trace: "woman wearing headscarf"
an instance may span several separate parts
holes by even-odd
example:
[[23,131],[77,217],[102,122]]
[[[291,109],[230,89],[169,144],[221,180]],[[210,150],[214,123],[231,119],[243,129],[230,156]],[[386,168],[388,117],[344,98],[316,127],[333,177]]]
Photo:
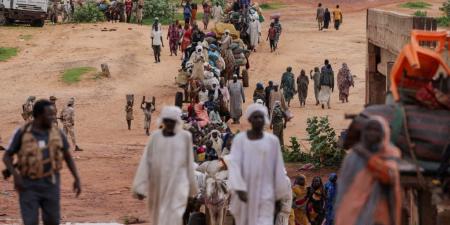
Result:
[[309,79],[306,75],[305,70],[302,69],[300,75],[297,79],[297,85],[298,95],[301,107],[304,107],[306,103],[306,100],[308,91]]
[[192,39],[192,30],[187,22],[184,27],[184,31],[181,43],[181,50],[184,54],[186,50],[191,43]]
[[343,62],[342,67],[339,71],[337,76],[337,80],[339,91],[339,100],[343,102],[341,103],[348,102],[349,90],[352,85],[354,88],[354,83],[353,78],[349,69],[346,63],[344,63]]
[[308,222],[306,214],[307,191],[306,184],[306,177],[302,174],[301,174],[295,179],[294,184],[292,189],[294,197],[294,206],[295,224],[298,225],[308,225]]
[[325,215],[325,200],[326,198],[322,181],[320,177],[318,176],[317,176],[313,178],[311,185],[307,190],[308,192],[308,196],[306,204],[306,213],[308,220],[311,225],[322,225]]
[[337,191],[337,175],[336,173],[332,173],[329,175],[329,179],[325,185],[326,198],[326,202],[325,206],[326,210],[326,214],[325,216],[326,218],[325,225],[334,225],[334,218],[335,214],[334,205],[336,197]]
[[133,182],[132,191],[135,197],[142,200],[146,197],[148,198],[149,209],[151,217],[151,223],[155,225],[183,225],[183,215],[187,205],[188,197],[195,195],[197,192],[197,183],[194,174],[194,159],[191,133],[182,129],[181,110],[176,105],[163,108],[158,122],[164,127],[153,132],[145,148]]
[[269,124],[268,112],[265,106],[258,104],[252,104],[247,109],[245,116],[251,124],[251,129],[237,134],[233,140],[230,157],[229,170],[229,178],[228,183],[231,194],[230,210],[235,219],[236,225],[273,225],[275,220],[275,203],[289,197],[291,191],[286,182],[285,168],[281,151],[278,139],[273,135],[264,131],[264,126]]
[[292,67],[288,67],[285,73],[283,73],[281,81],[280,89],[284,90],[283,91],[283,94],[289,108],[290,105],[290,102],[294,95],[296,91],[295,88],[295,80],[294,75],[292,72]]
[[170,56],[174,55],[177,56],[178,40],[179,42],[180,36],[179,36],[180,34],[178,29],[179,21],[177,20],[169,26],[167,38],[169,40],[170,52]]
[[256,85],[256,89],[254,91],[253,96],[253,100],[255,104],[257,100],[260,99],[264,102],[266,98],[265,97],[265,93],[263,84],[260,82],[259,81]]
[[401,194],[400,179],[397,161],[401,157],[400,152],[397,148],[390,143],[390,129],[385,119],[377,116],[372,116],[364,127],[360,142],[355,145],[350,153],[346,156],[341,167],[335,207],[336,208],[335,225],[401,225],[401,207],[402,203]]
[[209,122],[209,116],[207,111],[202,103],[197,103],[199,104],[195,104],[194,107],[195,113],[198,121],[198,125],[202,128],[206,126]]

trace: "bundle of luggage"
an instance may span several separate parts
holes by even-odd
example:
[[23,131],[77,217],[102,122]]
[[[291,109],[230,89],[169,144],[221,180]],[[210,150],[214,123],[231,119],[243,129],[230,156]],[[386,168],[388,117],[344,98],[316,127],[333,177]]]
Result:
[[[232,50],[236,65],[241,66],[245,66],[247,63],[247,59],[246,54],[249,54],[250,52],[250,51],[246,49],[242,41],[243,40],[238,39],[240,40],[235,40],[230,46],[231,50]],[[241,43],[242,42],[242,45]]]
[[240,37],[240,32],[236,30],[234,25],[230,23],[224,23],[220,22],[216,24],[214,29],[213,31],[219,39],[224,35],[226,29],[230,31],[230,35],[235,39]]

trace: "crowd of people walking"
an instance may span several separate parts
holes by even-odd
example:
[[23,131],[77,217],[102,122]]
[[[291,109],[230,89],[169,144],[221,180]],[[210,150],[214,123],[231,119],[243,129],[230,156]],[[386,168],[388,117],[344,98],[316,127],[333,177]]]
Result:
[[[335,5],[337,6],[330,12],[329,8],[324,8],[321,2],[320,4],[319,2],[318,7],[316,13],[316,19],[318,23],[319,32],[325,29],[329,29],[329,26],[330,22],[334,22],[334,28],[338,31],[340,27],[343,22],[343,15],[339,5]],[[330,20],[333,19],[333,21]],[[331,16],[332,13],[332,18]]]
[[[210,205],[221,203],[229,208],[237,225],[278,225],[334,225],[334,204],[337,193],[337,174],[330,174],[328,182],[324,185],[320,177],[314,177],[308,187],[308,179],[303,174],[295,177],[293,183],[287,175],[281,150],[284,145],[283,131],[293,116],[289,108],[296,95],[302,109],[306,107],[309,84],[312,79],[316,106],[331,108],[330,99],[335,87],[335,76],[330,62],[326,59],[322,68],[317,67],[307,75],[303,68],[296,78],[292,67],[288,67],[281,77],[280,82],[269,81],[266,88],[262,82],[257,83],[252,98],[253,102],[244,113],[243,105],[246,101],[244,80],[250,66],[249,52],[255,52],[261,33],[258,14],[254,12],[248,21],[249,41],[247,45],[227,29],[221,34],[207,31],[211,17],[216,23],[224,17],[224,11],[219,4],[211,5],[206,1],[202,2],[203,14],[203,31],[197,24],[198,5],[187,0],[183,6],[184,28],[181,21],[175,21],[169,26],[166,39],[159,18],[154,18],[150,34],[155,63],[161,63],[161,53],[165,39],[169,42],[170,56],[177,56],[181,49],[181,68],[176,82],[184,91],[176,106],[163,106],[157,122],[158,129],[150,132],[152,113],[156,110],[155,101],[146,101],[144,97],[140,106],[144,114],[144,128],[146,135],[151,136],[145,148],[132,185],[133,196],[141,200],[148,197],[152,224],[194,225],[191,214],[187,210],[188,199],[192,198]],[[64,159],[75,179],[74,190],[78,196],[81,192],[80,178],[68,150],[69,146],[66,136],[70,136],[75,150],[81,151],[75,140],[74,125],[74,99],[70,99],[59,117],[63,123],[63,134],[57,130],[55,97],[34,103],[35,99],[31,96],[23,106],[23,118],[28,124],[16,133],[4,159],[7,168],[14,176],[16,188],[20,188],[22,176],[30,183],[47,182],[43,198],[53,200],[48,204],[39,205],[38,193],[33,190],[21,193],[20,200],[23,220],[27,224],[37,224],[39,207],[44,208],[44,223],[55,224],[59,223],[59,170]],[[220,179],[214,176],[214,181],[199,178],[199,167],[211,162],[220,163],[220,170],[227,170],[226,187],[231,193],[231,199],[219,199],[208,191],[206,186]],[[353,76],[344,62],[336,77],[340,101],[348,103],[350,87],[354,85]],[[273,18],[267,36],[272,52],[277,49],[282,30],[279,16]],[[225,11],[245,15],[251,5],[250,1],[240,0],[233,3]],[[128,130],[132,129],[134,98],[126,98],[125,115]],[[250,129],[240,132],[233,132],[228,124],[240,124],[242,116],[250,123]],[[16,171],[11,159],[17,153],[29,170]],[[125,15],[129,23],[134,6],[132,0],[125,0]],[[318,13],[319,29],[328,29],[326,8],[320,18]],[[343,19],[338,5],[333,13],[337,30]],[[49,152],[43,160],[35,154],[41,148]],[[21,146],[23,132],[31,145]],[[31,157],[41,159],[37,165],[29,163]],[[25,206],[30,198],[35,207],[31,209]],[[265,126],[273,130],[273,134],[265,131]],[[32,154],[23,156],[24,149]],[[188,104],[183,113],[183,101]],[[38,168],[38,177],[32,170]],[[36,178],[40,180],[29,181],[28,178]],[[47,163],[51,163],[51,167],[43,167]],[[182,220],[186,213],[188,220]],[[233,24],[237,28],[243,24]],[[58,154],[54,151],[61,151],[63,155]],[[51,209],[52,213],[45,211]]]

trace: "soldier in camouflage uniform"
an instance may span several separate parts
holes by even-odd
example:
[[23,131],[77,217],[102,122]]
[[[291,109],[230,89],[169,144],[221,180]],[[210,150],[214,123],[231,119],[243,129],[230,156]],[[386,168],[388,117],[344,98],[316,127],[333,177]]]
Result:
[[[3,155],[3,161],[7,169],[3,172],[14,177],[14,187],[19,197],[20,212],[22,216],[23,224],[28,225],[36,225],[40,224],[51,225],[61,224],[61,210],[60,203],[61,189],[60,184],[61,178],[60,169],[61,171],[64,161],[74,178],[73,189],[77,197],[80,195],[81,191],[80,179],[74,162],[69,150],[69,145],[65,136],[58,128],[52,125],[53,119],[53,108],[51,103],[46,100],[40,100],[36,102],[33,110],[34,120],[24,125],[15,131],[7,150]],[[42,223],[40,223],[39,213],[41,215]],[[2,200],[2,206],[6,203]]]
[[35,96],[29,96],[25,104],[22,105],[22,111],[23,109],[22,115],[23,119],[27,122],[31,122],[33,119],[32,112],[34,104],[34,102],[36,98]]
[[82,150],[76,143],[75,134],[74,123],[75,119],[74,108],[74,98],[71,98],[68,102],[66,107],[62,110],[59,117],[62,122],[63,126],[63,130],[66,135],[70,137],[74,147],[75,147],[75,151],[82,151]]
[[280,101],[276,101],[272,112],[272,118],[271,122],[270,129],[273,129],[273,134],[279,138],[280,145],[283,146],[284,146],[284,142],[283,131],[286,126],[286,122],[285,115],[282,109]]

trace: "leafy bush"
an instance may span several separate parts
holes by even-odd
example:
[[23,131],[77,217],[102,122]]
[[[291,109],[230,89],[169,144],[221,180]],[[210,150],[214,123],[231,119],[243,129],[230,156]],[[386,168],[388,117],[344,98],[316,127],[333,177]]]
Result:
[[290,140],[291,145],[289,146],[284,146],[283,153],[283,157],[285,162],[309,162],[313,161],[313,160],[310,154],[303,152],[302,152],[300,144],[297,138],[295,137],[291,137]]
[[447,16],[441,16],[443,17],[438,17],[437,20],[439,26],[444,27],[449,27],[450,25],[450,18]]
[[309,138],[311,145],[310,153],[315,162],[318,162],[319,166],[338,166],[341,162],[345,155],[344,150],[338,147],[337,142],[336,134],[334,130],[329,123],[328,117],[313,117],[307,119],[307,127],[306,131],[308,132]]
[[427,15],[427,11],[421,11],[420,10],[416,11],[413,15],[419,17],[426,17]]
[[448,1],[443,3],[442,7],[438,8],[444,13],[444,16],[437,18],[438,25],[444,27],[448,27],[450,24],[450,0],[446,0]]
[[424,1],[411,1],[401,4],[400,6],[404,8],[415,9],[423,9],[428,8],[433,5]]
[[75,8],[75,10],[73,18],[75,22],[82,23],[92,23],[104,21],[105,19],[104,13],[98,9],[96,2],[92,1],[87,1],[80,7]]
[[175,16],[176,11],[176,7],[175,3],[165,0],[144,0],[144,10],[143,10],[145,18],[149,18],[153,19],[155,17],[159,17],[162,21],[162,19],[167,18],[173,19]]
[[441,12],[442,11],[445,15],[446,17],[450,17],[450,0],[447,0],[447,2],[444,2],[442,6],[442,7],[439,8]]

